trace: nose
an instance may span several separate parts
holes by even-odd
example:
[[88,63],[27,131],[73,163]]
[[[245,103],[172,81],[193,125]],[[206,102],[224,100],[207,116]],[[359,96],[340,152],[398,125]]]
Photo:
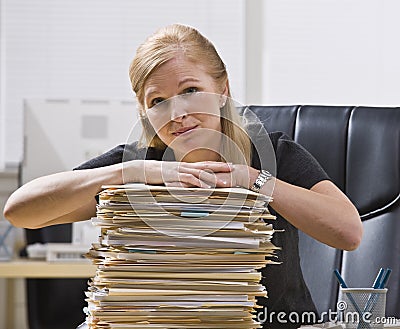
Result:
[[177,121],[181,120],[185,117],[186,117],[188,113],[187,111],[185,102],[184,102],[177,97],[176,98],[171,100],[170,103],[170,120],[173,121]]

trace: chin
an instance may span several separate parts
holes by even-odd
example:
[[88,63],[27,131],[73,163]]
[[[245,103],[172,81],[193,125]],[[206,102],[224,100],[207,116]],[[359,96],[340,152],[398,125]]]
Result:
[[215,144],[211,141],[199,143],[198,139],[197,141],[190,141],[178,142],[174,143],[172,148],[176,154],[180,154],[186,157],[190,154],[191,157],[198,157],[198,161],[204,161],[211,160],[215,157],[215,153],[220,153],[218,148],[212,145]]

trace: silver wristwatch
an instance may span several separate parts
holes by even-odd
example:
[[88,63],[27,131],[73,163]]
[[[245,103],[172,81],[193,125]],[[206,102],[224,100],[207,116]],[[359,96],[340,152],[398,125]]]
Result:
[[250,189],[252,191],[258,193],[265,183],[272,178],[272,175],[266,170],[261,170],[258,176],[253,185]]

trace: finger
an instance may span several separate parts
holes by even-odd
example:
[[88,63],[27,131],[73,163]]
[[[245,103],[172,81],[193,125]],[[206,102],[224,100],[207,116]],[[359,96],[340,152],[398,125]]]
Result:
[[181,168],[182,172],[191,174],[200,180],[204,182],[210,186],[215,186],[219,184],[222,184],[222,180],[221,183],[218,178],[215,173],[215,172],[205,170],[190,168]]
[[211,188],[212,186],[190,173],[179,173],[179,180],[180,182],[203,188]]
[[230,179],[219,179],[218,178],[217,183],[215,187],[227,188],[228,187],[233,187],[232,180]]
[[206,170],[210,170],[216,172],[229,172],[233,170],[233,165],[232,163],[218,162],[203,162],[205,163],[200,163],[201,167],[201,169]]
[[175,182],[171,182],[165,183],[165,186],[170,187],[182,187],[186,188],[193,187],[193,185],[185,183],[178,181],[173,181]]
[[[197,168],[202,166],[194,166],[190,164],[181,162],[182,163],[175,163],[175,165],[171,167],[169,166],[165,168],[166,170],[162,172],[162,178],[165,183],[182,182],[193,186],[205,188],[209,188],[215,186],[219,184],[223,184],[223,182],[219,182],[212,170],[204,170]],[[222,163],[218,163],[219,166]]]
[[230,163],[211,161],[205,161],[203,162],[185,163],[184,167],[191,168],[213,171],[214,172],[229,172],[233,170],[233,165]]

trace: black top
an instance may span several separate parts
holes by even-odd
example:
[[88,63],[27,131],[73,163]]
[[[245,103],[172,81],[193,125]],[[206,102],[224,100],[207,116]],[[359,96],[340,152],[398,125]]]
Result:
[[[283,248],[277,252],[277,260],[283,263],[278,265],[269,265],[261,270],[263,276],[262,281],[268,292],[268,298],[259,298],[258,303],[264,307],[258,310],[264,312],[258,315],[261,321],[266,317],[265,328],[296,328],[300,325],[288,323],[278,324],[277,315],[271,316],[272,312],[285,312],[287,320],[290,312],[296,312],[301,320],[303,312],[316,312],[316,309],[302,275],[298,246],[298,230],[291,224],[271,209],[271,213],[277,216],[276,220],[271,222],[276,230],[284,230],[284,233],[275,233],[272,240],[274,245]],[[313,156],[306,150],[283,133],[277,132],[269,134],[276,158],[276,177],[282,181],[308,189],[323,180],[330,179]],[[172,152],[166,154],[162,151],[152,148],[145,149],[137,147],[137,142],[130,144],[120,145],[101,155],[82,164],[74,169],[88,169],[106,166],[135,159],[174,160]],[[253,156],[252,167],[260,170],[260,165],[257,157]],[[270,319],[274,320],[273,323],[268,323]]]

